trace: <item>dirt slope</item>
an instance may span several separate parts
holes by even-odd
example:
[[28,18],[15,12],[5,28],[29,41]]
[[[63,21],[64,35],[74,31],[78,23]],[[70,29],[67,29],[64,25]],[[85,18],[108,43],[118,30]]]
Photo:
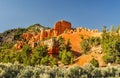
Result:
[[[97,32],[83,31],[79,32],[73,32],[72,34],[66,33],[68,34],[63,33],[62,35],[59,35],[65,38],[65,40],[66,40],[70,39],[72,50],[75,52],[81,53],[80,46],[80,42],[83,40],[79,37],[82,35],[86,38],[91,37],[89,36],[100,37],[101,35],[101,33]],[[92,48],[91,53],[85,55],[85,54],[82,55],[77,58],[79,60],[75,62],[77,63],[75,64],[81,65],[79,66],[83,66],[85,63],[89,63],[92,58],[93,58],[97,59],[101,67],[102,65],[103,67],[104,63],[102,59],[103,54],[100,54],[98,53],[101,49],[100,45],[99,47]]]
[[91,36],[100,36],[101,33],[97,32],[84,31],[84,30],[80,32],[74,32],[71,34],[67,33],[67,34],[64,33],[59,36],[61,36],[67,41],[69,39],[70,39],[72,50],[76,52],[80,52],[80,43],[82,39],[80,38],[82,34],[85,38],[87,38]]
[[101,53],[100,54],[101,48],[101,46],[97,46],[99,47],[93,47],[90,51],[90,53],[86,54],[84,54],[78,58],[80,59],[75,63],[77,64],[81,66],[82,66],[86,63],[89,63],[93,57],[94,58],[97,60],[98,60],[100,66],[105,66],[105,64],[102,59],[102,56],[105,54]]

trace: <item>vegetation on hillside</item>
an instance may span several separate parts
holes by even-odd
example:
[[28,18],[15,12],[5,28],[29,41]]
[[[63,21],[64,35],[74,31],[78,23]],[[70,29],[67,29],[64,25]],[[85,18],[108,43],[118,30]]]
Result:
[[39,24],[34,24],[32,25],[27,28],[28,30],[32,30],[32,31],[37,33],[41,32],[41,29],[49,29],[49,27],[46,27]]
[[99,63],[98,62],[94,57],[90,62],[93,66],[98,67],[99,67]]
[[97,46],[101,44],[101,38],[99,37],[90,37],[86,39],[83,37],[82,38],[82,42],[80,44],[81,49],[84,54],[88,53],[88,50],[89,52],[91,48],[95,46]]
[[59,58],[62,62],[64,64],[72,64],[73,62],[74,57],[71,51],[71,47],[70,44],[71,44],[69,39],[65,45],[65,41],[63,37],[62,39],[61,35],[58,40],[60,47],[59,45],[60,49],[59,54]]
[[0,34],[0,49],[2,47],[3,49],[3,47],[7,49],[11,49],[16,42],[18,40],[22,39],[21,35],[28,30],[24,28],[16,28],[18,29],[14,29],[8,30]]
[[[64,64],[72,64],[73,62],[73,57],[74,57],[71,51],[70,43],[69,39],[66,44],[64,38],[60,37],[58,40],[58,46],[60,49],[60,50],[59,54],[55,55],[55,56],[51,54],[48,54],[48,47],[45,45],[43,46],[39,44],[37,44],[35,48],[32,49],[30,46],[31,45],[25,44],[21,50],[17,50],[14,48],[11,49],[7,48],[6,49],[3,47],[0,48],[0,62],[7,63],[9,62],[14,63],[16,61],[17,61],[22,64],[27,65],[35,66],[36,65],[45,65],[53,67],[54,65],[58,65],[58,61],[60,61]],[[9,43],[8,45],[10,46]],[[55,39],[57,39],[56,37]]]
[[80,43],[82,52],[86,54],[87,53],[89,53],[91,48],[95,46],[101,45],[102,50],[105,55],[103,56],[103,60],[107,65],[107,63],[111,63],[120,64],[120,34],[119,29],[120,31],[120,26],[117,27],[115,31],[114,25],[113,27],[112,25],[110,29],[108,32],[106,26],[104,26],[102,30],[102,34],[100,39],[100,37],[90,37],[86,39],[84,37],[80,38],[82,39],[81,45]]
[[[17,40],[22,40],[22,39],[21,35],[26,32],[32,32],[38,33],[42,31],[40,30],[46,28],[44,27],[39,24],[34,24],[26,29],[24,28],[20,28],[16,29],[8,30],[0,34],[0,77],[5,78],[79,78],[79,77],[83,78],[88,77],[88,78],[103,77],[119,77],[120,75],[120,68],[119,66],[113,67],[109,67],[103,68],[99,67],[99,61],[94,58],[89,62],[91,63],[82,67],[74,66],[70,68],[65,68],[64,65],[74,64],[73,63],[74,58],[74,53],[72,53],[71,46],[71,41],[69,40],[65,41],[65,39],[61,36],[58,38],[54,37],[55,40],[57,44],[54,45],[59,48],[59,52],[55,54],[49,54],[48,51],[48,46],[44,45],[42,45],[42,41],[44,41],[45,40],[41,40],[41,42],[37,43],[33,49],[28,43],[28,41],[24,40],[25,44],[22,48],[21,50],[15,50],[17,49],[12,46],[16,43]],[[82,54],[87,54],[91,53],[91,49],[96,47],[100,47],[100,45],[102,49],[102,53],[104,53],[103,60],[107,65],[109,63],[120,64],[120,26],[119,26],[115,29],[112,25],[109,31],[106,30],[108,29],[104,26],[102,30],[102,34],[101,37],[92,37],[84,38],[84,36],[81,36],[82,41],[81,41],[80,45]],[[62,68],[56,67],[60,64],[63,65],[64,68]],[[16,64],[14,63],[19,62]]]
[[[50,27],[46,27],[39,25],[41,24],[36,24],[32,25],[27,28],[21,28],[11,29],[7,30],[2,33],[0,33],[0,45],[3,46],[7,45],[8,43],[12,44],[16,44],[14,43],[18,40],[21,40],[22,39],[21,35],[26,32],[31,31],[36,32],[40,32],[42,28],[43,29],[47,29]],[[10,48],[11,48],[11,47],[10,46]]]
[[103,44],[101,44],[103,51],[104,53],[105,51],[105,56],[103,56],[103,60],[107,63],[115,63],[120,64],[120,39],[119,32],[116,32],[118,29],[115,31],[114,29],[113,31],[113,27],[112,27],[112,31],[111,32],[107,32],[107,30],[105,30],[105,27],[104,29],[103,27],[104,31],[102,35],[102,39],[101,43]]

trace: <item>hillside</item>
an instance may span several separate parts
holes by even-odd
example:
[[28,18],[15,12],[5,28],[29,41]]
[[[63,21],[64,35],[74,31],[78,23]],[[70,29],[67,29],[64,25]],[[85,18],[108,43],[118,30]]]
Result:
[[11,29],[7,30],[2,33],[0,33],[0,45],[3,46],[1,45],[6,46],[7,44],[11,44],[11,48],[16,42],[17,41],[22,39],[22,34],[26,32],[32,32],[30,31],[36,32],[40,32],[41,29],[48,29],[48,27],[41,26],[40,24],[36,24],[32,25],[27,28],[19,28]]
[[[15,62],[16,60],[20,62],[21,63],[29,65],[42,64],[53,66],[54,64],[60,66],[63,64],[66,65],[72,65],[76,64],[80,66],[82,66],[87,63],[90,63],[92,59],[96,59],[100,67],[101,66],[105,66],[109,63],[117,64],[116,63],[116,61],[119,63],[119,54],[117,55],[115,54],[116,57],[118,57],[113,59],[117,59],[112,61],[113,57],[105,57],[105,55],[109,54],[109,51],[108,50],[112,47],[106,46],[108,42],[109,41],[104,41],[112,37],[111,33],[106,31],[105,27],[103,30],[103,32],[100,32],[96,29],[92,30],[85,28],[79,27],[74,29],[73,30],[72,25],[70,22],[63,20],[56,22],[53,27],[54,28],[50,28],[39,25],[41,24],[36,24],[32,25],[27,28],[20,28],[8,30],[0,34],[0,44],[1,42],[0,50],[2,54],[1,55],[1,61],[6,62]],[[119,52],[119,48],[120,47],[116,48],[119,42],[119,40],[113,42],[117,42],[113,44],[113,49],[115,45],[115,51]],[[115,32],[113,33],[113,38],[116,38],[118,37],[117,33]],[[114,39],[111,41],[116,40]],[[110,41],[109,43],[112,44]],[[8,56],[5,55],[8,54]],[[6,59],[10,58],[9,59],[9,60]],[[103,34],[104,32],[104,36]],[[104,56],[104,60],[103,58]],[[51,60],[52,58],[52,62]]]
[[[69,39],[70,39],[72,48],[72,50],[76,52],[80,52],[80,46],[81,38],[80,38],[82,35],[87,38],[93,36],[98,37],[96,36],[100,36],[100,32],[92,32],[92,30],[90,31],[84,30],[86,29],[81,29],[81,31],[73,31],[73,33],[64,33],[60,35],[60,36],[64,37],[66,41]],[[78,27],[78,29],[79,29],[79,28]]]

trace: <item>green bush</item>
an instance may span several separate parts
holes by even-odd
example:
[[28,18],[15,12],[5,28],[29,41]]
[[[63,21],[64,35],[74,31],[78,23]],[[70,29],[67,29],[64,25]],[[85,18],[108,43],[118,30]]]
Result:
[[89,42],[86,38],[85,40],[82,40],[81,44],[80,44],[82,52],[85,54],[89,51],[91,47],[90,46]]
[[51,55],[49,57],[50,66],[53,67],[54,65],[58,65],[57,59]]
[[42,58],[44,58],[47,54],[47,46],[37,46],[33,51],[31,58],[31,62],[33,66],[34,65],[40,64]]
[[59,56],[59,57],[63,64],[72,64],[73,62],[73,55],[71,51],[69,51],[63,50],[65,51],[60,51]]
[[45,58],[44,56],[41,60],[40,64],[44,65],[48,65],[49,60],[47,55]]
[[96,46],[100,45],[101,41],[100,37],[91,37],[89,38],[88,39],[89,43],[92,48],[92,46]]
[[31,60],[30,56],[32,52],[32,48],[28,45],[25,45],[22,50],[22,52],[23,64],[28,65],[32,64],[31,63],[31,61],[29,60]]
[[118,64],[120,64],[120,57],[116,57],[115,63],[116,62]]
[[104,55],[103,57],[103,61],[106,63],[113,63],[114,61],[114,57],[109,55]]
[[94,57],[90,62],[93,66],[98,67],[99,67],[99,64],[98,59],[97,61]]
[[[91,47],[100,45],[101,44],[101,40],[100,37],[90,37],[87,39],[82,38],[82,41],[80,45],[81,47],[82,52],[86,54],[91,48]],[[82,37],[82,36],[81,35],[81,37]]]
[[91,74],[94,78],[99,77],[101,77],[101,70],[99,68],[95,68],[91,73]]
[[103,33],[102,34],[101,46],[103,51],[106,55],[103,56],[103,59],[105,63],[111,62],[112,63],[118,63],[119,65],[119,62],[120,58],[118,58],[120,55],[120,36],[115,32],[111,32],[113,33],[109,32],[105,31],[107,32]]
[[58,39],[58,40],[60,51],[67,50],[67,51],[71,51],[71,44],[69,39],[68,39],[66,44],[65,41],[65,40],[61,35]]

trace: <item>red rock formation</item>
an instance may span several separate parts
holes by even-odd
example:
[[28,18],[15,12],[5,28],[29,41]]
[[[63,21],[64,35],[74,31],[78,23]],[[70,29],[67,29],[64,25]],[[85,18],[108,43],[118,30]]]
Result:
[[71,30],[71,23],[64,20],[63,20],[56,22],[53,29],[55,30],[57,36],[63,33],[66,29]]
[[53,29],[48,29],[50,30],[46,30],[47,34],[48,39],[50,37],[56,36],[55,35],[55,30]]
[[27,36],[27,34],[25,33],[23,33],[22,36],[25,40]]
[[40,37],[41,35],[41,40],[47,38],[48,36],[48,35],[47,31],[43,29],[42,31],[41,29],[41,34]]
[[[41,31],[38,35],[38,33],[35,33],[32,31],[28,33],[24,33],[22,36],[28,43],[33,49],[35,47],[35,43],[36,43],[43,39],[47,39],[51,37],[60,35],[60,34],[64,33],[65,30],[68,30],[68,33],[73,33],[73,31],[71,31],[71,23],[64,20],[62,20],[57,22],[56,22],[53,28],[52,29],[44,30],[46,29],[41,29]],[[53,45],[54,43],[55,45],[55,42],[51,40],[48,40],[47,44],[49,45],[50,44],[49,48],[48,46],[49,50],[49,53],[58,53],[58,48]],[[22,45],[20,44],[17,44],[15,45],[17,49],[19,47]]]
[[36,41],[40,41],[40,34],[38,34],[34,37]]
[[44,41],[44,45],[47,45],[48,47],[48,54],[56,54],[60,51],[59,50],[58,44],[56,39],[52,38]]
[[22,41],[17,41],[17,43],[13,46],[18,50],[22,49],[23,45],[24,47],[24,42]]
[[58,54],[59,52],[59,48],[57,47],[51,47],[49,48],[48,49],[48,54]]
[[27,40],[31,39],[33,36],[33,34],[31,33],[23,33],[22,37]]
[[[71,23],[64,20],[60,21],[59,21],[55,23],[54,28],[46,30],[42,29],[44,30],[41,30],[40,36],[40,40],[45,39],[50,37],[57,36],[61,34],[67,29],[67,30],[71,30]],[[27,34],[22,35],[25,37],[26,40],[26,36],[28,40],[30,38],[25,35]]]

